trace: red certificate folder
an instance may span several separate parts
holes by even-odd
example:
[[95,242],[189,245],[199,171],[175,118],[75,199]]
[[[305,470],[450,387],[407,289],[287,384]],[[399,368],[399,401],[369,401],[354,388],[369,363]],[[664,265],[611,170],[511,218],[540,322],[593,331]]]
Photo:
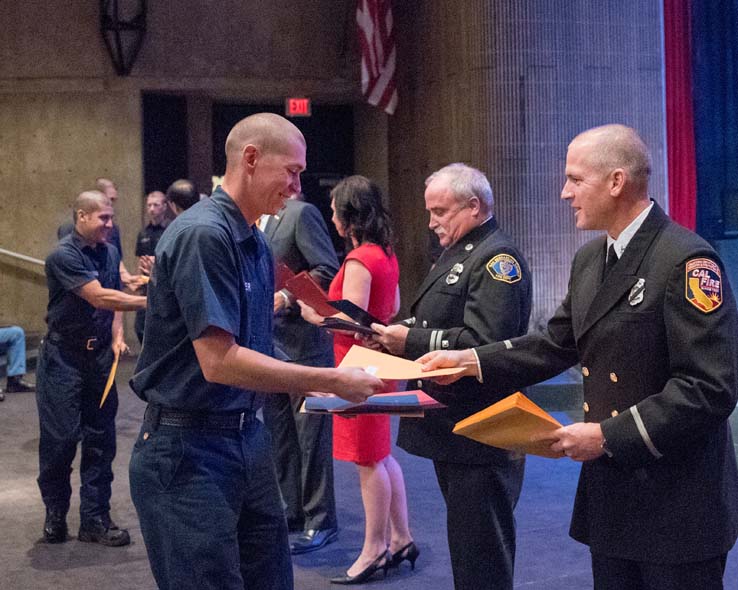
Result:
[[328,297],[326,293],[307,271],[303,271],[286,281],[285,286],[295,298],[301,300],[312,308],[321,316],[332,316],[339,312],[328,304]]
[[531,442],[531,437],[553,431],[561,427],[560,423],[519,391],[457,423],[452,431],[487,445],[515,451],[552,458],[561,458],[561,454],[550,451],[551,440]]
[[287,282],[295,276],[291,269],[283,262],[278,262],[275,267],[275,292],[285,288]]

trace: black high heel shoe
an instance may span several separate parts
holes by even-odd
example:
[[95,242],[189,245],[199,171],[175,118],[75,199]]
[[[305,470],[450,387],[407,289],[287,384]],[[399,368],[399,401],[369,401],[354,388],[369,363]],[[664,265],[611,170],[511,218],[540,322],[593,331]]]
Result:
[[385,578],[389,569],[392,558],[388,550],[381,554],[366,568],[354,576],[347,575],[331,578],[329,583],[346,585],[355,584],[359,584],[365,582],[379,570],[383,570]]
[[418,557],[420,552],[415,543],[411,541],[411,542],[393,554],[391,556],[389,566],[392,567],[398,567],[405,559],[409,562],[413,571],[416,563],[415,562]]

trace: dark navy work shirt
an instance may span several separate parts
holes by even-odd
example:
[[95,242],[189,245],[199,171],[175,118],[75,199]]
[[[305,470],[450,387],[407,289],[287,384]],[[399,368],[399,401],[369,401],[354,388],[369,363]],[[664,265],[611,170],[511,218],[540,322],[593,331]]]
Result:
[[166,228],[166,226],[149,224],[141,230],[138,235],[135,250],[135,254],[137,257],[146,256],[155,256],[155,249],[161,236]]
[[167,228],[156,248],[156,261],[149,284],[143,348],[130,386],[143,400],[169,408],[215,412],[256,409],[259,402],[256,393],[205,381],[192,343],[210,326],[217,327],[233,335],[238,345],[266,354],[272,355],[273,275],[272,257],[261,233],[249,226],[235,202],[219,187],[211,198],[201,201],[176,218]]
[[[119,229],[117,225],[113,224],[112,230],[108,239],[108,243],[112,244],[117,249],[119,258],[122,259],[122,248]],[[74,222],[64,222],[57,230],[57,237],[60,241],[64,237],[72,233],[74,229]]]
[[120,290],[119,257],[117,249],[109,244],[97,244],[94,248],[89,246],[78,232],[74,231],[62,238],[47,258],[45,268],[49,293],[49,301],[47,313],[47,323],[50,331],[58,332],[69,337],[82,339],[91,337],[110,338],[114,312],[96,308],[73,292],[78,288],[94,280],[98,280],[103,287]]

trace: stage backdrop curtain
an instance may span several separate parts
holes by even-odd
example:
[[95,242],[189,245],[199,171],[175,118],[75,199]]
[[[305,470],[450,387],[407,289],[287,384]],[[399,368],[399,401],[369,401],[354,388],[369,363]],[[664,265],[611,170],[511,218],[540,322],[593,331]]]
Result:
[[[707,239],[718,239],[738,236],[738,44],[735,39],[738,34],[738,0],[693,0],[691,9],[694,121],[697,174],[697,232]],[[668,0],[668,4],[678,0]]]
[[697,196],[694,125],[692,91],[692,71],[690,7],[691,0],[664,0],[664,46],[666,114],[668,179],[669,195],[669,213],[672,219],[690,229],[695,230]]

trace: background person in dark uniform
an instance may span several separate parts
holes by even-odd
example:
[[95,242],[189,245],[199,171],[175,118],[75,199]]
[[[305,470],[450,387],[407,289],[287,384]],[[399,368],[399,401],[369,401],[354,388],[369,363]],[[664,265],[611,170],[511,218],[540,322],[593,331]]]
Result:
[[[509,236],[500,230],[493,214],[493,195],[488,181],[480,171],[463,164],[451,164],[432,174],[426,181],[425,204],[430,216],[429,226],[437,235],[444,250],[418,290],[411,308],[412,318],[403,325],[375,326],[380,335],[374,338],[392,353],[414,359],[431,350],[458,349],[519,336],[526,333],[531,309],[531,275],[525,260]],[[423,420],[402,419],[397,444],[412,454],[432,459],[439,484],[447,506],[448,539],[456,589],[512,589],[515,549],[515,526],[513,511],[519,497],[524,471],[524,459],[451,433],[455,423],[512,393],[512,389],[483,387],[476,380],[466,379],[448,390],[429,382],[412,383],[448,406],[446,410],[430,412]]]
[[[135,255],[139,258],[138,271],[140,275],[149,275],[145,271],[153,266],[153,260],[157,243],[170,221],[168,205],[166,195],[160,191],[153,191],[146,196],[146,207],[149,223],[138,233],[135,250]],[[138,310],[135,316],[135,330],[138,340],[142,344],[145,314],[145,310]],[[138,292],[142,295],[146,294],[146,284],[140,286]]]
[[466,351],[426,355],[422,360],[430,367],[464,365],[469,375],[481,373],[488,388],[510,389],[541,381],[581,361],[583,378],[585,421],[555,430],[551,449],[583,462],[570,532],[573,538],[590,546],[596,590],[720,590],[727,554],[738,536],[738,481],[735,452],[727,419],[736,405],[738,365],[738,315],[722,262],[706,241],[671,221],[647,195],[651,161],[646,147],[633,129],[614,124],[585,131],[570,143],[566,163],[566,182],[560,196],[572,204],[578,229],[607,230],[607,235],[593,240],[578,251],[572,265],[569,292],[543,332]]
[[128,532],[120,529],[109,518],[112,475],[111,465],[116,451],[115,417],[118,403],[116,388],[114,384],[103,407],[99,406],[115,353],[127,352],[120,311],[140,309],[145,306],[146,298],[120,293],[119,258],[117,250],[106,242],[112,228],[113,211],[110,200],[97,190],[80,193],[74,204],[75,227],[72,233],[63,238],[46,260],[46,272],[49,295],[47,320],[48,332],[40,348],[37,373],[37,398],[40,426],[38,483],[46,509],[44,537],[47,542],[64,542],[67,537],[66,515],[69,509],[71,492],[70,475],[77,444],[81,439],[80,540],[114,546],[129,544]]
[[359,369],[322,369],[278,361],[267,355],[272,355],[273,260],[262,234],[253,226],[262,213],[276,214],[290,195],[300,192],[300,174],[305,167],[306,146],[303,136],[292,123],[274,114],[257,114],[240,121],[226,139],[227,167],[222,187],[174,220],[157,245],[155,266],[149,286],[145,342],[132,383],[133,390],[149,403],[139,438],[135,444],[130,465],[131,494],[138,513],[152,571],[160,588],[197,589],[255,589],[276,590],[293,587],[286,523],[273,464],[268,433],[253,414],[261,406],[259,391],[302,393],[309,391],[333,392],[357,402],[382,389],[384,383]]
[[[290,529],[303,531],[290,548],[296,554],[319,549],[335,536],[337,524],[333,479],[332,440],[332,416],[299,413],[303,396],[269,395],[264,403],[264,420],[272,435],[274,456]],[[287,201],[284,208],[275,215],[262,216],[261,226],[276,262],[287,265],[294,274],[306,270],[326,291],[338,269],[338,261],[322,215],[313,205],[294,198]],[[303,320],[297,303],[285,288],[274,295],[274,342],[293,362],[316,367],[333,367],[333,342],[329,333]]]
[[[167,190],[165,197],[169,210],[167,219],[176,217],[188,209],[199,201],[200,197],[192,181],[185,179],[179,179],[172,183]],[[144,256],[139,258],[138,271],[140,274],[148,277],[152,270],[154,263],[155,245],[154,243],[151,256]]]

